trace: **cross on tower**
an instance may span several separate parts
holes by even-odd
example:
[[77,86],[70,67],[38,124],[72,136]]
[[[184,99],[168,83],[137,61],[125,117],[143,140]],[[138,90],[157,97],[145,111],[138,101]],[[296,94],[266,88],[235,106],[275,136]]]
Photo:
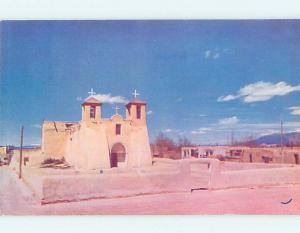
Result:
[[137,93],[136,88],[132,94],[134,96],[135,100],[139,94],[140,95],[141,94]]
[[95,95],[97,93],[95,92],[94,91],[92,87],[91,90],[87,93],[91,95]]
[[117,106],[113,107],[114,110],[115,108],[115,115],[118,115],[118,110],[121,109]]

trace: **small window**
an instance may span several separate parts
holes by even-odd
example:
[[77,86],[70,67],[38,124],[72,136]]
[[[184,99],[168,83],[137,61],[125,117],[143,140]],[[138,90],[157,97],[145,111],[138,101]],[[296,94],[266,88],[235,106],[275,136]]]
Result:
[[91,106],[90,109],[90,118],[95,118],[96,108],[95,106]]
[[29,164],[29,159],[30,158],[26,157],[24,159],[24,165],[25,167],[28,162]]
[[121,135],[121,124],[116,124],[116,135]]
[[137,119],[141,119],[141,106],[137,106],[136,111],[137,115]]

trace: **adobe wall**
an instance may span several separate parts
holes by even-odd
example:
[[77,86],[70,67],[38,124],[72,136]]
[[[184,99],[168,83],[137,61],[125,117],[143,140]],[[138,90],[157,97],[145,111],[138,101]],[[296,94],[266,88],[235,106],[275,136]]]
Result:
[[243,162],[249,162],[250,164],[250,155],[252,155],[252,163],[264,163],[263,156],[272,158],[272,162],[271,160],[270,163],[274,163],[278,162],[278,159],[276,155],[273,150],[269,149],[259,148],[251,148],[249,149],[243,150],[243,152],[241,160]]
[[[290,166],[274,167],[273,165],[268,168],[262,168],[260,164],[252,164],[252,169],[239,169],[222,171],[220,161],[215,159],[205,159],[201,160],[195,159],[180,160],[175,161],[164,159],[163,160],[155,159],[155,166],[138,169],[130,169],[126,170],[112,169],[104,170],[103,174],[97,173],[75,173],[71,170],[65,171],[55,171],[55,173],[40,169],[29,172],[25,169],[24,175],[24,179],[37,193],[40,198],[42,203],[49,203],[61,201],[72,201],[95,198],[114,198],[139,195],[144,194],[151,194],[167,192],[191,192],[191,190],[199,189],[203,188],[208,189],[216,189],[239,188],[283,185],[300,183],[300,166]],[[232,166],[240,164],[232,163]]]
[[[41,149],[23,149],[22,154],[23,160],[22,167],[39,167],[44,160],[44,157]],[[20,150],[18,149],[14,149],[14,152],[9,165],[10,168],[17,171],[19,170],[20,152]]]
[[[43,180],[43,194],[42,203],[48,203],[60,201],[72,201],[95,198],[101,198],[124,197],[145,194],[169,192],[174,190],[178,191],[186,191],[186,189],[180,185],[177,180],[173,176],[163,174],[161,175],[146,175],[142,177],[134,175],[123,175],[115,174],[113,175],[99,175],[73,176],[62,177],[64,178],[56,177],[48,177]],[[73,187],[71,188],[65,188],[67,187]]]
[[[207,150],[212,150],[214,151],[213,155],[207,156],[210,158],[218,158],[218,155],[225,156],[225,161],[237,161],[249,163],[265,163],[264,157],[269,159],[269,163],[279,163],[292,164],[296,164],[297,160],[295,154],[298,154],[298,162],[300,165],[300,148],[298,147],[290,148],[292,147],[283,147],[282,152],[280,147],[260,147],[252,148],[248,147],[226,146],[198,146],[194,147],[182,147],[182,158],[191,157],[191,149],[198,151],[202,154]],[[241,150],[241,157],[228,157],[230,149],[234,151]],[[186,157],[184,152],[188,153]]]
[[42,126],[42,151],[46,158],[62,159],[65,155],[65,151],[67,136],[67,131],[66,122],[45,121]]
[[109,168],[110,166],[109,154],[107,141],[104,130],[102,124],[85,124],[83,121],[80,125],[80,129],[74,130],[76,131],[68,136],[67,144],[66,149],[66,161],[77,169],[92,169]]
[[270,186],[274,186],[290,184],[300,184],[300,167],[297,166],[295,167],[268,168],[260,169],[238,170],[236,171],[226,171],[215,174],[212,185],[212,189],[236,188],[245,187],[255,187]]
[[289,164],[271,163],[249,163],[231,162],[227,162],[221,161],[220,164],[220,170],[223,171],[243,170],[257,169],[270,168],[291,167],[293,167],[297,165]]
[[1,146],[0,149],[0,155],[6,155],[7,151],[7,147],[5,146]]
[[272,162],[271,160],[270,163],[279,163],[292,164],[296,164],[295,156],[293,155],[298,154],[299,158],[299,164],[300,162],[300,150],[297,148],[294,149],[286,148],[283,149],[282,154],[280,148],[250,148],[252,149],[247,149],[243,151],[242,160],[240,161],[245,162],[250,162],[250,153],[252,156],[252,162],[255,163],[264,163],[264,161],[262,157],[264,156],[272,158]]
[[159,169],[157,170],[129,170],[129,172],[124,172],[110,173],[114,169],[109,169],[107,174],[105,170],[103,174],[97,173],[87,174],[89,173],[57,175],[46,175],[38,171],[26,172],[24,174],[24,180],[37,192],[42,204],[63,201],[75,201],[96,198],[113,198],[133,196],[145,194],[150,194],[170,192],[190,192],[192,182],[197,187],[207,187],[207,179],[196,177],[196,179],[192,179],[190,175],[189,163],[185,162],[177,163],[174,168],[165,172]]
[[296,163],[295,154],[299,155],[298,156],[298,161],[300,164],[300,150],[287,150],[285,151],[284,149],[283,154],[284,154],[283,161],[285,163],[295,164]]
[[132,126],[130,137],[130,149],[129,154],[130,152],[130,160],[128,161],[128,165],[134,167],[147,166],[151,166],[152,164],[152,157],[149,139],[147,127],[148,126],[141,125],[139,126]]

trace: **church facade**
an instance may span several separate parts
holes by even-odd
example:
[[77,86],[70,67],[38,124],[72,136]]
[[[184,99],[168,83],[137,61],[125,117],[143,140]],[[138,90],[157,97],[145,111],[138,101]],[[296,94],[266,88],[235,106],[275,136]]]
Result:
[[82,103],[82,119],[78,122],[70,122],[44,121],[42,128],[42,151],[44,158],[63,159],[76,169],[102,169],[116,167],[137,167],[150,166],[152,163],[152,157],[151,153],[147,126],[146,111],[146,103],[136,98],[125,105],[126,116],[124,118],[116,112],[112,117],[107,119],[102,117],[102,104],[97,98],[97,96],[92,94]]

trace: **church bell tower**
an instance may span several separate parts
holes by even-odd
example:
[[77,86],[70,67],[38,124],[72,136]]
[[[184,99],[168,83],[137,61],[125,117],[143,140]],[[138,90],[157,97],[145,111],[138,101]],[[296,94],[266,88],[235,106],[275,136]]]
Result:
[[91,95],[90,96],[86,98],[84,102],[82,104],[82,121],[97,121],[101,120],[102,116],[101,110],[102,106],[102,104],[95,96],[96,93],[95,93],[92,88],[90,92],[87,92]]
[[137,97],[139,94],[135,90],[133,94],[134,96],[134,100],[130,101],[126,106],[126,119],[129,120],[130,120],[137,124],[146,124],[146,102],[137,99]]

